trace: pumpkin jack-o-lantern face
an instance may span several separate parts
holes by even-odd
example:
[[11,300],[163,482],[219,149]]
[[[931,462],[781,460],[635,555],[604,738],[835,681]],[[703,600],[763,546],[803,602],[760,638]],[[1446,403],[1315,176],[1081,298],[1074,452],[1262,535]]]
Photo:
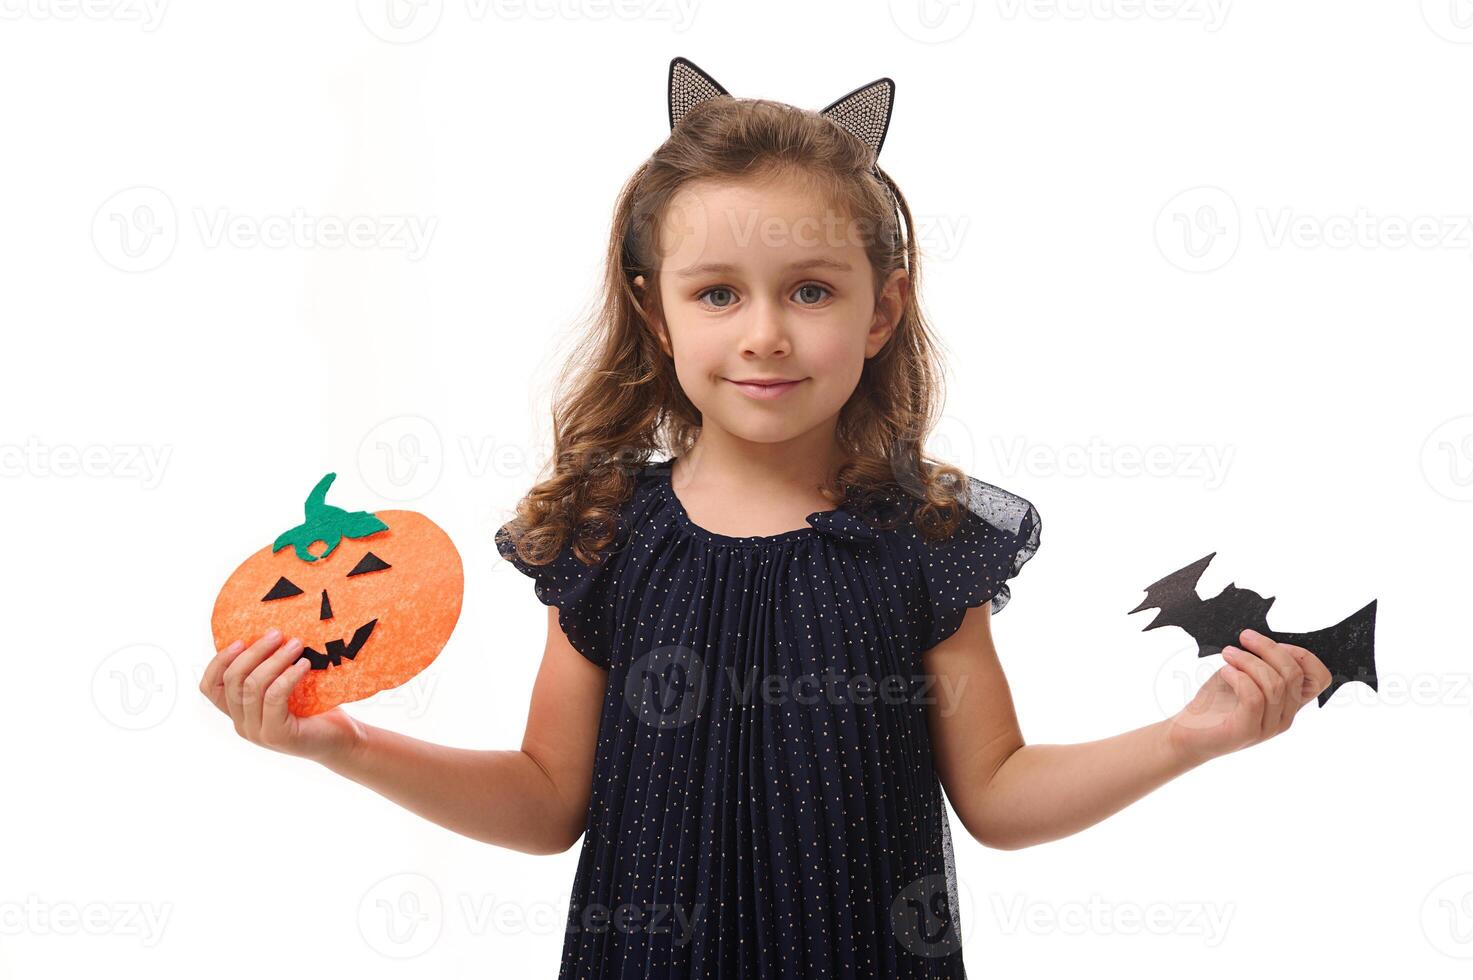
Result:
[[327,474],[307,497],[305,520],[247,559],[229,578],[217,599],[211,622],[217,649],[236,639],[250,643],[274,626],[286,637],[301,637],[310,668],[291,693],[290,707],[295,715],[310,715],[403,683],[430,663],[445,644],[459,616],[463,586],[461,561],[448,536],[424,515],[411,511],[349,512],[325,503],[326,491],[336,474]]
[[[320,670],[339,665],[345,660],[353,660],[372,634],[377,620],[371,619],[356,628],[349,639],[336,638],[325,641],[324,652],[320,652],[308,644],[302,653],[310,663],[311,669]],[[267,602],[305,595],[305,590],[282,574],[261,601]],[[369,550],[346,574],[350,577],[390,569],[390,565]],[[321,589],[320,610],[318,616],[320,621],[334,620],[334,616],[328,587]],[[331,631],[325,625],[321,632]]]

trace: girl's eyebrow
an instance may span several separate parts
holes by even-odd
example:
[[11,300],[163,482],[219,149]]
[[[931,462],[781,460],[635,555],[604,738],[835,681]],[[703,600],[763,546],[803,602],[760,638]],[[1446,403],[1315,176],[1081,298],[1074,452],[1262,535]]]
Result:
[[[677,273],[678,278],[693,279],[712,274],[727,274],[737,271],[737,267],[731,263],[717,262],[710,262],[687,267]],[[852,267],[847,263],[826,258],[813,258],[791,263],[786,267],[788,271],[804,270],[818,268],[839,272],[852,272]]]

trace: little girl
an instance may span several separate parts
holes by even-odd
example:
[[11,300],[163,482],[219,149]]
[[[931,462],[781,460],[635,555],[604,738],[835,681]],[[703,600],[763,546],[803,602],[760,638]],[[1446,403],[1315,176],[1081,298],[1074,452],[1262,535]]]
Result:
[[889,118],[889,79],[854,92],[819,114],[768,100],[737,99],[683,58],[671,70],[671,135],[626,183],[614,210],[602,320],[589,363],[576,365],[554,409],[554,471],[528,493],[495,541],[548,607],[548,636],[520,751],[474,751],[436,746],[355,721],[339,709],[302,719],[285,710],[302,641],[273,634],[220,652],[200,685],[246,738],[323,764],[459,834],[529,853],[560,853],[582,840],[561,964],[561,977],[963,978],[953,856],[942,788],[970,838],[992,847],[1016,849],[1082,831],[1199,763],[1278,734],[1331,677],[1314,655],[1248,631],[1189,705],[1174,717],[1104,740],[1075,745],[1025,745],[990,633],[990,618],[1010,600],[1008,581],[1039,548],[1040,515],[1029,501],[928,459],[922,448],[940,400],[935,346],[916,296],[921,271],[906,200],[875,162]]

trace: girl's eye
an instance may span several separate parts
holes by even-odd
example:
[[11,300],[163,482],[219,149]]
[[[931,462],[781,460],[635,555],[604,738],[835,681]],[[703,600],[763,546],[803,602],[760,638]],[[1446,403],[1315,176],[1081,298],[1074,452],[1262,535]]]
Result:
[[[807,299],[799,300],[805,305],[815,305],[831,294],[831,290],[824,286],[814,283],[810,283],[800,286],[794,296],[804,296],[806,292]],[[711,302],[712,306],[717,309],[726,309],[734,300],[733,291],[727,287],[711,287],[698,295],[697,299],[704,299],[709,296],[724,294],[727,298],[727,302]],[[813,291],[823,294],[815,297]]]
[[[826,294],[830,292],[826,287],[814,283],[810,283],[799,287],[798,294],[802,294],[806,290],[815,290]],[[815,299],[814,304],[822,300]],[[808,303],[807,305],[813,305],[813,303]]]
[[[703,298],[712,294],[726,294],[730,296],[732,292],[729,288],[723,287],[713,287],[700,293],[698,298]],[[722,303],[720,304],[712,304],[719,308],[724,308],[730,303]]]

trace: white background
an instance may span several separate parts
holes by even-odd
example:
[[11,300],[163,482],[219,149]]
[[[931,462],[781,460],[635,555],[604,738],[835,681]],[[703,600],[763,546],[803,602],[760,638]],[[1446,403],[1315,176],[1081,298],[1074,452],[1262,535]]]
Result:
[[[897,80],[896,113],[880,160],[910,198],[924,252],[924,303],[952,354],[950,398],[932,449],[1040,507],[1043,545],[993,628],[1028,740],[1059,743],[1101,738],[1169,715],[1214,668],[1178,630],[1140,631],[1150,615],[1126,616],[1151,580],[1215,550],[1202,593],[1232,582],[1276,597],[1271,626],[1310,631],[1377,599],[1381,696],[1351,684],[1282,737],[1205,765],[1082,834],[1018,852],[990,851],[956,831],[966,966],[975,977],[1048,978],[1129,962],[1134,977],[1336,974],[1465,977],[1473,950],[1467,561],[1473,530],[1473,393],[1469,392],[1473,8],[1466,0],[1393,3],[1099,0],[916,3],[604,2],[220,5],[0,0],[0,213],[5,627],[0,828],[0,977],[554,976],[578,849],[547,858],[495,849],[445,831],[318,767],[247,744],[197,691],[214,595],[237,562],[298,518],[306,490],[330,469],[338,505],[422,509],[451,533],[466,560],[466,608],[449,647],[413,684],[348,708],[363,720],[455,746],[517,748],[543,640],[545,611],[490,539],[544,463],[551,375],[595,293],[612,204],[624,178],[668,135],[664,85],[671,56],[689,56],[734,92],[816,108],[881,75]],[[341,246],[321,225],[353,218],[383,238]],[[270,236],[296,213],[317,231],[295,241]]]

